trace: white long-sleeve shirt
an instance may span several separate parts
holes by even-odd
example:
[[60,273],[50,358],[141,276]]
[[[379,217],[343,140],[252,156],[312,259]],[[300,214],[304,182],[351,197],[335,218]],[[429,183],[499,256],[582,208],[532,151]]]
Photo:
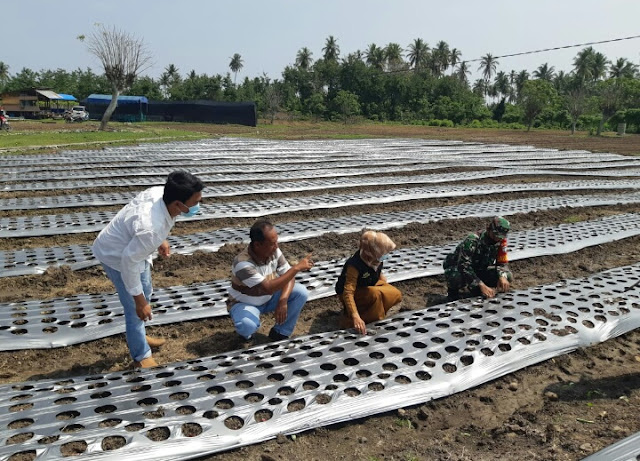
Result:
[[95,240],[92,249],[95,256],[100,262],[120,272],[125,286],[129,294],[135,296],[143,293],[142,285],[140,279],[140,273],[144,271],[145,261],[152,262],[152,255],[167,237],[176,220],[171,217],[165,204],[162,199],[164,189],[163,185],[148,189],[138,194],[131,202],[121,209],[105,228],[101,231]]

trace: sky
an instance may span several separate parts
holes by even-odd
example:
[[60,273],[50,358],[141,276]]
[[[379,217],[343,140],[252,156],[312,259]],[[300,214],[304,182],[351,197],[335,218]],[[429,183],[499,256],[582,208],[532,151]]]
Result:
[[[238,80],[266,75],[273,79],[280,78],[282,70],[295,62],[296,52],[306,45],[312,52],[312,59],[320,58],[327,36],[334,35],[340,48],[340,56],[366,48],[372,43],[382,47],[391,42],[399,43],[405,51],[415,38],[422,38],[431,47],[441,40],[462,51],[462,60],[478,59],[489,52],[495,56],[554,47],[640,35],[640,0],[459,0],[455,1],[409,0],[239,0],[227,1],[205,0],[15,0],[4,2],[0,11],[3,45],[0,51],[0,60],[8,64],[11,76],[25,67],[33,70],[90,68],[100,73],[99,63],[87,50],[87,45],[76,38],[95,31],[97,23],[129,32],[144,41],[153,58],[153,65],[144,73],[157,79],[169,64],[175,64],[183,77],[193,69],[199,74],[225,74],[234,52],[242,56],[244,66],[238,75]],[[506,72],[525,69],[531,72],[545,62],[557,70],[571,71],[573,59],[581,47],[564,50],[500,59],[498,69]],[[640,38],[593,46],[612,60],[622,56],[640,65]],[[480,77],[478,61],[470,64],[473,79]]]

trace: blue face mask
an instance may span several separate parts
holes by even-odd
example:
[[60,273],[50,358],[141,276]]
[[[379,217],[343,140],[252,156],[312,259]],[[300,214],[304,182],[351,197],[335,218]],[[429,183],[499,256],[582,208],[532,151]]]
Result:
[[182,216],[187,217],[192,217],[197,214],[200,210],[200,205],[198,202],[197,204],[191,207],[190,207],[188,212],[182,212]]
[[386,260],[390,257],[390,254],[388,253],[383,255],[379,258],[380,263],[381,262],[382,262]]

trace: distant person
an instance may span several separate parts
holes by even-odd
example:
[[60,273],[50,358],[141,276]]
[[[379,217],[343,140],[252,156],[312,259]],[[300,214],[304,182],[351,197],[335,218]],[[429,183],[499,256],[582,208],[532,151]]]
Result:
[[446,256],[443,264],[445,277],[448,288],[448,299],[452,301],[460,298],[459,290],[466,287],[472,296],[481,295],[486,298],[494,298],[497,292],[507,292],[513,279],[512,274],[508,267],[507,241],[506,237],[510,229],[510,222],[502,217],[496,216],[488,224],[485,231],[469,234],[456,248],[453,253]]
[[336,291],[343,305],[343,312],[340,318],[340,328],[355,328],[360,334],[366,334],[366,324],[383,319],[391,308],[401,302],[402,298],[401,292],[386,281],[386,277],[382,274],[383,262],[396,247],[393,241],[385,234],[381,232],[367,231],[361,235],[359,249],[345,263],[336,285]]
[[166,340],[145,336],[145,322],[153,318],[149,301],[152,293],[151,270],[152,254],[157,250],[160,257],[169,257],[170,249],[167,238],[179,215],[191,217],[197,213],[202,196],[203,182],[195,176],[185,171],[175,171],[169,174],[165,185],[150,188],[140,193],[115,216],[96,238],[92,247],[94,255],[101,263],[109,279],[113,282],[124,309],[126,325],[126,339],[135,367],[149,368],[158,365],[152,355],[151,347],[157,347],[163,344]]
[[305,287],[295,281],[295,275],[301,271],[306,271],[313,267],[313,263],[309,255],[291,267],[278,246],[278,234],[273,224],[266,220],[257,220],[250,229],[250,244],[233,260],[231,282],[228,292],[228,309],[236,330],[244,342],[248,341],[261,325],[260,316],[274,311],[275,324],[268,334],[270,339],[276,341],[289,338],[292,334],[301,311],[308,298],[308,293]]

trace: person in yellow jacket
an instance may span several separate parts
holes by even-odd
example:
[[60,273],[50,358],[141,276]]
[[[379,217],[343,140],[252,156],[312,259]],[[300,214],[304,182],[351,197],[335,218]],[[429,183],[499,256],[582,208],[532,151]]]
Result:
[[361,234],[359,249],[345,263],[335,288],[343,305],[343,312],[340,319],[340,328],[353,328],[361,334],[366,334],[366,324],[383,319],[391,308],[401,302],[402,298],[401,292],[387,282],[386,277],[382,274],[383,262],[396,247],[393,241],[383,232],[366,231]]

